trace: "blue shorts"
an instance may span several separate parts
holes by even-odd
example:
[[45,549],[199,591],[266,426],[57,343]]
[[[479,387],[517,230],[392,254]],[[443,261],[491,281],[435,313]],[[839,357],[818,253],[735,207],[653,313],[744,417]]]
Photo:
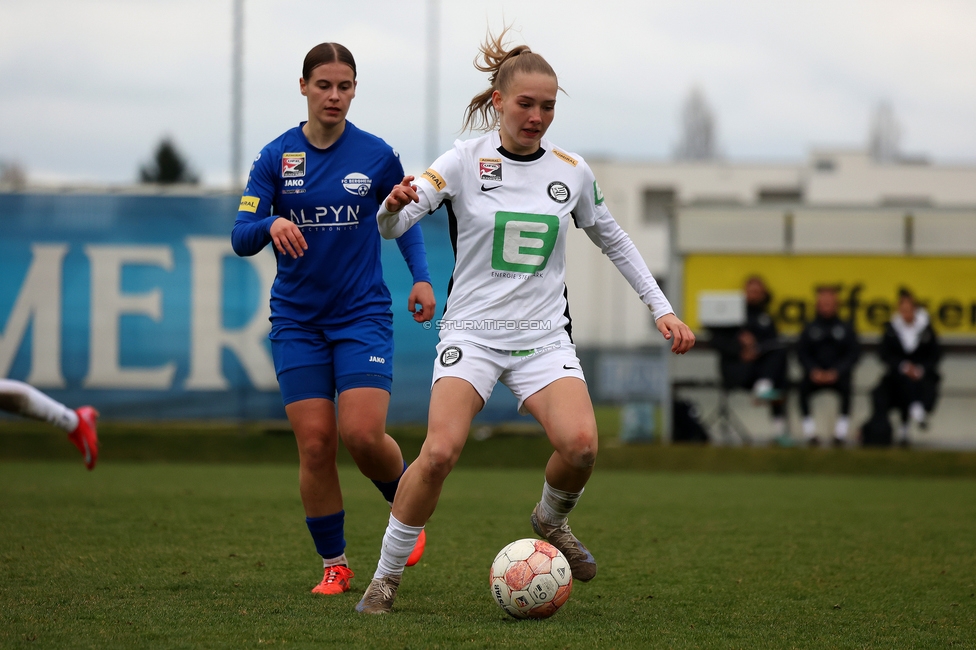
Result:
[[283,319],[273,319],[270,338],[277,377],[284,404],[312,398],[335,400],[335,395],[351,388],[373,387],[392,392],[393,340],[392,318],[371,317],[343,326],[314,329]]

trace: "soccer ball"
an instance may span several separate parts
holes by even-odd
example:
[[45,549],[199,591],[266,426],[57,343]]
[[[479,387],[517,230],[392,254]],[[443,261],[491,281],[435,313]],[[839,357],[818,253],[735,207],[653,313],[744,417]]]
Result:
[[513,542],[502,549],[495,558],[490,571],[490,587],[492,596],[500,607],[510,615],[519,619],[529,618],[542,619],[553,615],[569,598],[572,588],[572,574],[567,560],[561,552],[546,541],[528,538]]

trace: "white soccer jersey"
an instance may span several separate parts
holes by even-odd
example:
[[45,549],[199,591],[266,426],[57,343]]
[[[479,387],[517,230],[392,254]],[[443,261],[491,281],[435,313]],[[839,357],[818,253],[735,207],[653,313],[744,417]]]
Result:
[[421,203],[410,204],[393,216],[381,207],[377,221],[384,237],[399,236],[418,220],[444,203],[447,207],[456,261],[444,317],[439,323],[441,341],[464,340],[501,350],[526,350],[566,337],[571,322],[565,284],[565,240],[571,221],[585,232],[616,264],[657,318],[672,311],[635,247],[610,215],[592,171],[579,155],[565,152],[543,138],[539,152],[524,157],[503,150],[496,130],[476,139],[456,142],[454,148],[438,158],[417,182]]

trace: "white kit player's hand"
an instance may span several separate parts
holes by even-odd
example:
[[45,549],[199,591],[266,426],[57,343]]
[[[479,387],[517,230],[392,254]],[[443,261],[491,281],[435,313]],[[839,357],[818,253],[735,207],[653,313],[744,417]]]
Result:
[[692,348],[695,343],[695,336],[690,328],[672,313],[663,316],[658,319],[655,324],[666,340],[672,341],[672,346],[671,351],[676,354],[683,354]]
[[391,213],[396,213],[411,202],[419,202],[419,197],[416,186],[411,184],[415,177],[413,176],[405,176],[401,183],[393,188],[385,203],[386,210]]
[[[424,322],[429,321],[433,318],[436,307],[436,301],[431,284],[427,282],[418,282],[414,284],[408,299],[408,309],[413,315],[415,322]],[[418,304],[420,309],[415,309]]]
[[294,259],[304,256],[304,251],[308,249],[307,244],[300,230],[291,220],[279,216],[272,224],[269,231],[276,248],[282,255],[289,255]]

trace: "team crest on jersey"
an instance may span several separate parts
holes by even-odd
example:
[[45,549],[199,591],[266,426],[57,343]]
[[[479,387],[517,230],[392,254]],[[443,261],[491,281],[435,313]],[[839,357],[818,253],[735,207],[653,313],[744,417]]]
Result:
[[501,182],[502,178],[502,162],[500,158],[479,158],[479,170],[480,180],[485,181]]
[[462,357],[462,350],[456,346],[449,346],[443,350],[440,356],[440,362],[442,366],[447,367],[453,366],[460,361]]
[[548,196],[554,201],[561,204],[569,201],[571,194],[569,187],[564,183],[560,181],[554,181],[549,184],[547,190]]
[[306,173],[306,156],[305,152],[282,153],[281,174],[281,178],[295,178],[304,177]]
[[350,173],[342,179],[343,188],[349,193],[355,195],[363,197],[368,195],[371,187],[371,179],[363,173]]

